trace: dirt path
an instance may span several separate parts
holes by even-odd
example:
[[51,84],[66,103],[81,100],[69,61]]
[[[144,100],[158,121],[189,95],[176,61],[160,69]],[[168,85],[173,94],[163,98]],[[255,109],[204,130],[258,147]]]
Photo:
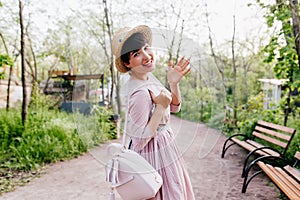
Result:
[[[176,140],[184,158],[191,178],[195,194],[197,200],[226,200],[271,200],[278,199],[279,191],[269,181],[267,177],[261,175],[252,180],[245,194],[240,193],[243,179],[241,178],[242,162],[242,158],[247,153],[237,146],[234,146],[229,150],[224,159],[220,159],[221,150],[225,137],[215,130],[210,129],[203,125],[183,120],[172,116],[171,121],[171,125],[176,135]],[[76,159],[55,164],[46,169],[46,172],[39,178],[33,180],[25,186],[17,188],[15,191],[0,196],[0,200],[94,200],[109,200],[109,184],[105,183],[104,164],[106,161],[105,150],[107,143],[99,147],[94,149],[90,152]]]

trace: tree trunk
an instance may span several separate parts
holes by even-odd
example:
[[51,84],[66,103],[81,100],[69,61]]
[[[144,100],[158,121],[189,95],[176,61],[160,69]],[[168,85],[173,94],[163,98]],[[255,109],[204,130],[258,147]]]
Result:
[[8,48],[5,41],[4,37],[2,33],[0,33],[0,36],[5,49],[7,55],[9,55],[8,50]]
[[[7,97],[6,110],[9,111],[10,105],[10,95],[11,79],[13,70],[13,66],[10,66],[9,77],[8,82],[7,93]],[[14,55],[15,59],[14,57],[14,65],[16,61],[19,54],[17,51],[13,51],[15,52]]]
[[21,42],[21,60],[22,78],[23,95],[22,110],[22,120],[23,126],[25,123],[28,110],[27,103],[27,93],[26,86],[25,67],[25,35],[24,31],[23,12],[23,5],[22,0],[19,0],[19,9],[20,25],[21,35],[21,39],[20,44]]
[[[29,40],[28,40],[30,44],[29,44],[33,59],[33,70],[34,68],[33,73],[33,84],[37,84],[38,80],[37,76],[38,74],[37,69],[37,65],[36,56],[33,48],[31,39],[29,38]],[[27,33],[27,37],[30,37],[28,35]],[[73,69],[73,64],[72,67]]]
[[284,126],[287,126],[288,119],[290,111],[291,111],[290,104],[291,94],[291,90],[289,86],[288,91],[289,89],[288,96],[285,107],[284,114],[285,112],[284,122]]
[[9,104],[10,100],[10,91],[11,79],[13,67],[11,66],[10,65],[9,76],[8,82],[7,93],[7,99],[6,106],[6,110],[9,111],[9,110],[10,104],[9,106],[10,102]]
[[[110,98],[110,105],[114,112],[114,87],[116,82],[115,79],[114,66],[114,62],[112,50],[111,49],[110,64],[111,81]],[[106,0],[103,0],[104,7],[105,19],[105,24],[107,28],[107,32],[109,37],[110,44],[111,44],[112,36],[112,23],[109,18],[109,12]],[[117,93],[117,98],[119,98],[119,96]],[[118,112],[120,112],[119,110]]]
[[300,48],[299,39],[300,35],[299,24],[299,11],[298,0],[289,0],[291,13],[292,17],[293,31],[295,39],[295,45],[298,57],[298,66],[300,70]]
[[236,124],[237,118],[237,105],[236,94],[237,96],[236,87],[236,79],[237,73],[235,57],[235,51],[234,47],[235,41],[235,29],[236,25],[235,20],[235,16],[233,16],[233,28],[232,45],[232,63],[234,75],[233,86],[233,116],[234,124]]
[[117,105],[118,113],[120,116],[121,112],[121,108],[122,110],[121,106],[121,102],[120,91],[120,83],[119,74],[117,71],[116,78],[117,76],[116,81],[116,89],[117,101]]
[[[9,77],[8,81],[7,96],[6,104],[6,108],[7,112],[9,110],[9,106],[10,92],[10,86],[11,78],[12,70],[12,66],[10,66]],[[5,49],[7,55],[9,55],[8,49],[4,38],[2,33],[0,33],[0,36]]]
[[[176,21],[172,34],[172,39],[170,45],[167,45],[168,53],[168,64],[171,62],[175,64],[177,63],[179,59],[179,55],[181,51],[181,45],[183,38],[184,25],[184,21],[181,17],[181,14],[182,10],[181,8],[177,14],[177,12],[174,8],[172,5],[173,12],[176,16]],[[175,47],[176,36],[176,32],[178,28],[180,25],[180,19],[181,21],[180,33],[179,37],[178,46],[176,50],[176,53],[174,63],[173,60],[173,51],[176,46]],[[167,74],[165,77],[165,86],[167,89],[171,89],[170,88],[167,78]],[[163,36],[167,42],[167,36]]]
[[[204,122],[204,100],[202,81],[202,75],[201,66],[201,62],[199,59],[199,70],[197,71],[196,78],[197,78],[196,83],[197,84],[196,88],[199,88],[200,94],[200,121]],[[198,84],[199,82],[199,86]]]
[[[299,35],[299,22],[296,16],[298,16],[298,14],[294,13],[296,10],[297,9],[298,11],[298,7],[299,6],[293,5],[295,1],[296,0],[290,0],[290,6],[293,23],[293,27],[294,35],[295,33],[294,27],[295,28],[298,29],[298,33]],[[289,90],[284,112],[285,112],[284,123],[286,126],[288,119],[291,108],[290,99],[291,93],[291,89],[292,88],[288,87]],[[292,38],[292,34],[290,33],[286,34],[285,32],[285,38],[287,45],[289,44],[289,40]],[[289,77],[289,82],[293,83],[293,70],[291,67]],[[299,36],[295,35],[295,46],[297,47],[297,43]],[[283,0],[276,0],[276,2],[278,5],[283,4]],[[283,28],[284,27],[286,23],[290,23],[288,22],[283,21],[282,24]],[[296,23],[298,22],[298,28],[296,27]],[[281,8],[279,5],[279,9],[281,12]],[[298,55],[298,49],[297,49],[296,50]],[[299,55],[298,57],[298,62],[299,60]],[[295,16],[295,22],[294,19],[293,19]],[[298,5],[298,1],[297,4]]]
[[[208,12],[206,8],[206,14],[205,12],[206,17],[206,21],[208,29],[209,35],[209,42],[211,53],[211,55],[215,64],[220,75],[222,80],[223,92],[223,96],[222,103],[225,110],[226,108],[226,95],[227,97],[226,90],[227,86],[226,83],[224,71],[224,67],[222,68],[219,63],[219,60],[221,60],[215,53],[213,45],[212,33],[211,30],[208,18]],[[206,7],[207,9],[207,5],[206,3]],[[223,61],[223,65],[225,64]]]
[[248,100],[248,91],[247,76],[247,67],[246,63],[243,63],[243,67],[244,81],[244,92],[243,103],[246,104]]

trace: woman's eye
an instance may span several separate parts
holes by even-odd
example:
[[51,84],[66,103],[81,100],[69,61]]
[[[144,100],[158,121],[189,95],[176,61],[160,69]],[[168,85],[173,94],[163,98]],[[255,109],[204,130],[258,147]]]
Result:
[[135,57],[139,55],[141,53],[137,52],[133,54],[133,57]]

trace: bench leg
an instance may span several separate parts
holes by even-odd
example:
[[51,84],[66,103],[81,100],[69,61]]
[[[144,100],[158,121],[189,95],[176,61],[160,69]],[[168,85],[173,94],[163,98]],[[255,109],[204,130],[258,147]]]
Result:
[[[236,144],[232,139],[233,138],[239,136],[243,137],[247,139],[248,138],[247,135],[243,134],[235,134],[226,139],[226,141],[224,143],[222,150],[221,158],[224,158],[225,154],[225,153],[228,149],[229,148],[233,145]],[[226,147],[226,146],[229,141],[233,142],[230,144]]]
[[253,155],[254,152],[253,151],[249,153],[248,154],[245,159],[242,171],[242,179],[245,175],[247,166],[249,158]]
[[[243,178],[244,178],[242,189],[242,193],[245,193],[248,185],[253,178],[262,172],[262,170],[259,171],[255,173],[251,176],[249,180],[248,179],[249,173],[253,166],[255,166],[258,161],[264,157],[261,157],[253,161],[244,169],[243,170],[243,176],[244,174]],[[249,155],[251,153],[250,151]]]
[[246,159],[245,159],[242,173],[242,177],[246,176],[245,175],[245,171],[247,167],[248,162],[251,156],[256,154],[256,152],[262,150],[266,149],[270,149],[277,152],[277,153],[281,155],[280,152],[279,152],[275,149],[271,147],[264,146],[262,147],[257,148],[252,151],[248,153]]
[[248,176],[250,169],[245,172],[245,173],[242,189],[242,193],[245,193],[250,182],[253,178],[263,172],[262,171],[262,170],[259,171],[253,174],[249,179],[250,180],[246,180],[248,179]]
[[221,158],[224,158],[226,152],[229,148],[230,147],[234,145],[236,143],[232,143],[226,147],[226,146],[229,140],[230,141],[232,140],[228,139],[227,139],[224,144],[222,150]]

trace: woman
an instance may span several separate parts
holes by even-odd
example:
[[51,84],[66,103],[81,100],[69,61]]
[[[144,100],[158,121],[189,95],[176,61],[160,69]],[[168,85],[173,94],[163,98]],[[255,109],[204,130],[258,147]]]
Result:
[[154,55],[151,49],[152,35],[151,29],[148,26],[143,25],[133,28],[125,28],[119,31],[114,37],[112,45],[113,52],[116,57],[115,61],[116,67],[120,73],[125,73],[129,72],[130,77],[126,85],[128,98],[128,120],[129,132],[131,140],[130,144],[130,148],[143,156],[150,164],[156,168],[163,179],[163,185],[154,199],[169,200],[193,200],[194,196],[189,176],[176,146],[174,134],[169,125],[170,116],[170,112],[179,112],[181,104],[181,97],[179,87],[179,83],[182,77],[186,75],[190,70],[189,66],[189,60],[182,59],[173,67],[171,62],[168,70],[167,77],[171,92],[170,92],[155,78],[152,72],[155,68],[155,60]]

